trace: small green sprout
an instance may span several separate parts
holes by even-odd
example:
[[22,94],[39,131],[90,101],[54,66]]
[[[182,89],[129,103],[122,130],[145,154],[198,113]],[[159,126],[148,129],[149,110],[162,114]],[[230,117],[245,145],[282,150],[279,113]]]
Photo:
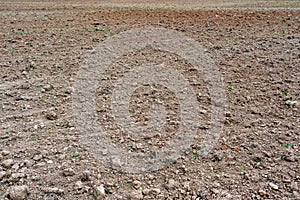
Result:
[[71,155],[71,158],[75,158],[80,157],[80,153],[76,152],[72,152],[74,153],[71,153],[70,157]]
[[235,89],[234,88],[234,86],[232,85],[228,85],[228,89],[231,90]]
[[198,151],[194,151],[193,154],[194,161],[195,160],[197,160],[199,156],[199,152]]
[[244,173],[247,171],[243,168],[240,168],[240,170],[243,174]]
[[292,147],[292,144],[288,143],[284,145],[286,146],[284,147],[288,148]]
[[4,195],[7,191],[5,188],[4,190],[0,191],[0,196]]
[[278,147],[282,150],[284,147],[281,145]]
[[9,127],[6,131],[6,133],[10,134],[10,132],[11,134],[13,130],[10,128]]
[[23,31],[19,31],[18,34],[19,35],[24,35],[24,32]]

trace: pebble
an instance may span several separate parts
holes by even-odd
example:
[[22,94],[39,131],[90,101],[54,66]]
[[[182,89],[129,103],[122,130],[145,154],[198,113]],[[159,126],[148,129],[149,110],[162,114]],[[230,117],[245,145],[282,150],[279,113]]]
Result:
[[47,84],[43,86],[43,88],[45,91],[49,91],[53,89],[53,86],[49,84]]
[[286,156],[284,159],[289,162],[295,162],[296,160],[294,156]]
[[141,186],[141,182],[136,180],[132,182],[133,187],[137,189],[139,189]]
[[21,173],[13,173],[11,176],[12,179],[15,180],[22,178],[26,177],[25,176],[25,174]]
[[97,198],[95,199],[100,199],[105,196],[105,189],[103,185],[99,185],[101,186],[95,186],[94,189],[94,196]]
[[77,181],[75,184],[75,188],[79,190],[83,188],[83,183],[81,181]]
[[16,186],[12,187],[9,193],[9,197],[13,200],[22,200],[27,199],[28,193],[28,187],[24,185],[22,186]]
[[166,185],[165,184],[166,189],[170,190],[175,188],[177,184],[174,179],[170,179]]
[[2,153],[3,156],[6,156],[10,154],[10,152],[5,150],[3,150]]
[[62,189],[60,189],[56,187],[52,188],[46,188],[42,190],[47,193],[62,194],[64,193],[64,190]]
[[53,164],[53,161],[52,160],[48,160],[47,163],[48,164]]
[[21,72],[22,75],[28,75],[28,72],[24,70],[24,71]]
[[202,114],[206,114],[207,112],[207,110],[200,110],[198,111]]
[[280,188],[275,184],[271,182],[270,181],[269,185],[272,189],[277,190]]
[[297,107],[299,104],[299,102],[297,101],[288,100],[284,103],[290,107]]
[[19,168],[19,164],[17,163],[15,163],[12,167],[13,170],[17,171]]
[[46,114],[46,118],[49,120],[56,120],[58,118],[57,114],[53,111],[51,111]]
[[161,190],[158,188],[153,188],[149,189],[144,189],[143,192],[144,195],[151,195],[149,194],[157,195],[161,193]]
[[295,198],[296,199],[300,199],[300,195],[297,191],[293,191],[293,195]]
[[89,181],[91,176],[91,172],[86,170],[87,171],[82,172],[81,176],[81,180],[84,181]]
[[31,177],[32,182],[33,181],[37,181],[40,180],[40,176],[37,174],[32,176]]
[[33,157],[33,160],[38,161],[42,159],[44,157],[40,154],[36,155]]
[[27,96],[19,95],[21,96],[18,96],[14,99],[17,101],[25,100],[26,101],[31,100],[31,97]]
[[71,168],[67,168],[69,169],[64,169],[63,174],[65,176],[71,176],[75,175],[75,171]]
[[6,173],[5,171],[1,171],[0,174],[0,180],[1,180],[5,177]]
[[137,200],[142,199],[143,199],[143,195],[142,192],[141,192],[137,190],[133,190],[130,194],[129,196],[130,198],[129,199]]
[[261,196],[265,196],[267,193],[265,190],[261,189],[259,189],[259,193]]
[[291,189],[295,190],[299,190],[298,183],[296,182],[292,182],[290,186],[291,188]]
[[12,159],[6,159],[8,160],[4,160],[2,163],[2,166],[6,168],[8,168],[12,166],[14,162]]

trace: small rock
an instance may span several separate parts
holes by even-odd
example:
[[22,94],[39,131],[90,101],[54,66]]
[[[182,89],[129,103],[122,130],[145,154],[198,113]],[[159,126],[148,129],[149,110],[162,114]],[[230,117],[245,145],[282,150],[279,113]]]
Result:
[[138,200],[143,199],[143,195],[141,191],[135,190],[134,190],[130,193],[129,198],[129,199],[136,200]]
[[33,160],[38,161],[42,159],[44,157],[40,154],[36,155],[33,157]]
[[28,72],[24,70],[24,71],[21,72],[22,75],[28,75]]
[[47,163],[48,164],[53,164],[53,161],[52,160],[48,160]]
[[141,182],[136,180],[132,182],[133,187],[137,189],[139,189],[141,186]]
[[43,86],[43,88],[45,91],[49,91],[53,89],[53,86],[49,84],[47,84]]
[[61,189],[55,187],[53,188],[46,188],[42,190],[47,193],[62,194],[65,192],[63,191],[65,190]]
[[31,100],[31,97],[27,96],[19,95],[21,96],[18,96],[14,99],[17,101],[25,100],[26,101]]
[[33,181],[37,181],[40,180],[40,176],[38,174],[34,174],[36,175],[31,176],[31,180]]
[[199,199],[206,199],[206,190],[205,189],[200,191],[199,191],[196,198]]
[[297,191],[293,191],[293,195],[295,198],[296,199],[300,199],[300,195]]
[[293,155],[291,156],[287,156],[283,159],[289,162],[295,162],[296,160],[294,156]]
[[198,111],[202,114],[206,114],[207,112],[207,110],[200,110]]
[[259,193],[261,196],[265,196],[267,193],[265,190],[261,189],[259,189]]
[[223,157],[222,153],[214,153],[213,156],[212,161],[221,161]]
[[220,192],[220,190],[218,190],[214,188],[213,187],[212,192],[215,194],[219,194]]
[[46,118],[49,120],[56,120],[58,118],[57,114],[53,111],[51,111],[46,114]]
[[68,87],[67,89],[66,87],[65,94],[70,94],[68,95],[72,94],[73,90],[73,88],[72,87]]
[[13,168],[16,172],[19,168],[19,165],[20,164],[16,163],[12,166],[12,170]]
[[22,178],[26,177],[25,176],[25,174],[21,173],[13,173],[11,176],[12,179],[15,180]]
[[292,190],[299,190],[298,183],[296,182],[292,182],[290,186]]
[[94,189],[94,196],[97,198],[95,199],[100,199],[105,196],[105,189],[103,185],[99,185],[101,186],[95,186]]
[[86,170],[87,171],[82,172],[81,176],[81,180],[84,181],[89,181],[91,176],[91,172]]
[[65,176],[71,176],[75,175],[75,171],[71,168],[67,168],[69,169],[64,169],[63,174]]
[[23,166],[31,167],[32,166],[32,162],[29,160],[24,160],[23,162]]
[[6,159],[8,160],[4,160],[2,163],[2,166],[6,168],[8,168],[12,166],[14,162],[12,159]]
[[152,188],[150,189],[144,189],[143,192],[144,195],[152,195],[150,194],[154,195],[157,195],[161,193],[160,189],[158,188]]
[[299,102],[290,100],[288,100],[284,103],[288,106],[291,107],[297,107],[299,104]]
[[143,148],[143,144],[141,143],[136,143],[136,149],[142,149]]
[[166,189],[171,190],[175,188],[177,184],[175,181],[176,180],[170,179],[166,185],[165,184]]
[[1,171],[0,174],[0,180],[1,180],[5,177],[6,173],[5,171]]
[[13,200],[23,200],[27,198],[28,192],[28,187],[23,185],[24,186],[16,186],[12,187],[9,193],[9,197]]
[[9,43],[15,43],[18,42],[14,39],[6,39],[5,41]]
[[5,150],[3,150],[2,153],[3,156],[6,156],[10,154],[10,152]]
[[186,191],[190,191],[190,186],[189,182],[185,182],[183,183],[183,187]]
[[232,114],[230,112],[226,112],[225,115],[227,117],[232,117]]
[[275,184],[271,182],[270,181],[269,185],[272,189],[277,190],[280,188]]
[[81,181],[77,181],[75,184],[75,188],[79,190],[83,188],[83,183]]

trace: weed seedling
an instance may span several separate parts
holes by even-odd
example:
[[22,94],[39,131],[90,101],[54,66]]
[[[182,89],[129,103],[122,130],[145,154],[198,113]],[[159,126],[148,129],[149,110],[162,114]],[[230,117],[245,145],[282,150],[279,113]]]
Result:
[[6,189],[5,189],[1,191],[0,192],[0,196],[4,195],[6,193]]
[[284,145],[286,146],[284,147],[288,148],[292,147],[292,144],[288,143]]
[[74,152],[76,153],[72,152],[74,153],[71,153],[70,157],[71,155],[71,158],[75,158],[80,157],[80,153]]
[[198,151],[194,151],[193,154],[193,159],[196,160],[197,160],[199,156],[199,152]]
[[228,85],[228,89],[231,90],[235,89],[234,88],[234,86],[232,85]]
[[11,134],[12,133],[12,129],[10,128],[9,127],[6,131],[6,133]]
[[36,85],[37,90],[40,91],[41,91],[41,85]]
[[131,189],[131,185],[129,181],[127,180],[126,179],[125,184],[128,188],[129,189]]

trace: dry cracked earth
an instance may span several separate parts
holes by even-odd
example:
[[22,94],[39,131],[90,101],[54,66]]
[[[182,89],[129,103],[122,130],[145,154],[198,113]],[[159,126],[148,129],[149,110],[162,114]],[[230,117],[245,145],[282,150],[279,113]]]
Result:
[[[258,1],[256,3],[232,4],[228,1],[216,1],[215,5],[202,3],[197,9],[191,9],[196,4],[184,4],[177,2],[182,7],[171,8],[167,5],[158,7],[150,0],[146,6],[140,2],[126,1],[127,5],[135,2],[134,6],[122,6],[124,2],[99,2],[42,1],[38,2],[20,1],[0,1],[0,8],[0,153],[0,199],[54,199],[72,200],[79,199],[259,199],[300,199],[299,141],[300,135],[300,21],[299,1],[278,1],[274,4]],[[209,154],[204,157],[198,154],[201,149],[201,139],[208,130],[212,107],[210,99],[209,88],[201,74],[194,70],[192,65],[177,55],[156,50],[150,47],[124,55],[109,66],[106,72],[106,79],[99,80],[99,87],[95,93],[98,121],[95,126],[102,125],[113,143],[130,152],[144,152],[154,148],[160,148],[175,135],[180,123],[180,109],[175,95],[166,88],[159,85],[139,87],[133,94],[130,100],[130,112],[136,122],[146,122],[150,105],[157,99],[161,100],[169,114],[169,122],[159,133],[147,138],[132,137],[128,134],[121,134],[111,113],[110,102],[115,83],[127,72],[123,68],[139,66],[145,63],[166,64],[180,72],[191,82],[201,109],[201,123],[193,144],[177,161],[157,171],[137,174],[126,173],[104,166],[80,141],[80,134],[74,120],[72,98],[77,72],[93,49],[109,37],[134,28],[141,28],[146,26],[161,27],[178,31],[197,41],[211,56],[223,77],[223,85],[226,96],[223,130],[217,143]]]

